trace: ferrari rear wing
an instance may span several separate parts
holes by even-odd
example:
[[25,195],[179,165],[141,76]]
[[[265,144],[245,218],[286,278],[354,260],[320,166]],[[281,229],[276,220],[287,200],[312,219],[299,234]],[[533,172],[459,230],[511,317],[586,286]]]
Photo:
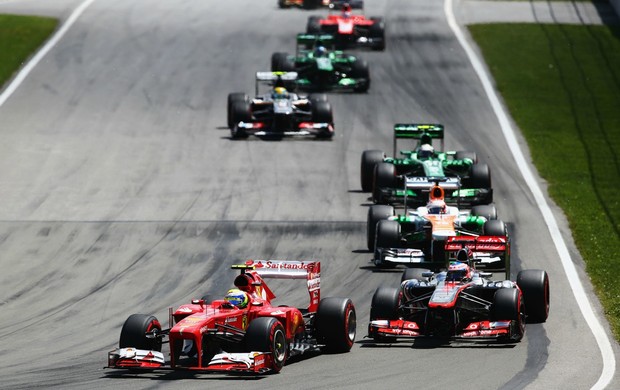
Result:
[[310,298],[310,304],[307,311],[313,312],[317,312],[320,299],[320,261],[274,260],[257,260],[251,259],[246,261],[244,265],[232,265],[233,269],[250,270],[265,279],[306,279],[308,291]]
[[393,155],[396,156],[398,151],[397,148],[397,139],[416,139],[420,140],[427,137],[430,140],[437,139],[441,139],[441,149],[443,152],[444,146],[444,126],[440,124],[420,124],[412,123],[410,124],[400,123],[394,125],[394,151]]

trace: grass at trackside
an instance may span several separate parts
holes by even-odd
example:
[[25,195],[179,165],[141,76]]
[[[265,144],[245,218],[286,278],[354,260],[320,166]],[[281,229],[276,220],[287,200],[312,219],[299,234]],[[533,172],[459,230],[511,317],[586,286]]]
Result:
[[548,181],[550,195],[566,214],[578,248],[585,261],[587,269],[613,329],[616,339],[620,340],[620,78],[620,30],[602,26],[584,26],[529,24],[489,24],[470,26],[470,31],[480,47],[512,116],[519,126],[529,145],[533,160],[543,178]]
[[50,35],[55,29],[58,23],[56,19],[30,16],[0,15],[0,87],[6,82],[23,63]]

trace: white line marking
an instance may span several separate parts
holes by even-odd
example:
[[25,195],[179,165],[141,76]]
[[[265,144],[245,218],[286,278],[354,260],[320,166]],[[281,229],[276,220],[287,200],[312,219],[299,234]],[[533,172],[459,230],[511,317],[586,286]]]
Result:
[[60,40],[81,15],[95,0],[85,0],[73,11],[69,17],[61,27],[32,58],[19,72],[17,75],[0,95],[0,107],[2,106],[21,84],[35,67]]
[[481,60],[469,44],[456,20],[453,11],[453,0],[445,0],[444,9],[448,22],[459,42],[465,51],[473,67],[479,78],[497,117],[506,140],[519,169],[533,195],[546,223],[578,305],[599,346],[603,360],[603,370],[597,382],[593,385],[591,389],[603,389],[608,386],[615,374],[615,356],[609,339],[604,329],[595,314],[586,294],[560,230],[543,193],[527,163],[516,139],[514,130],[491,82],[491,78]]

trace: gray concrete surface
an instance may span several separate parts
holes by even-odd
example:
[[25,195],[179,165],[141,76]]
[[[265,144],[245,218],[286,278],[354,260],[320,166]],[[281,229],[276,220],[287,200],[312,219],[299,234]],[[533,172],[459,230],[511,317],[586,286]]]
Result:
[[[418,0],[377,1],[367,5],[367,14],[384,16],[388,24],[388,50],[384,53],[364,53],[371,65],[372,91],[363,95],[330,94],[338,133],[333,141],[231,141],[225,128],[225,101],[228,91],[252,91],[254,71],[267,68],[272,51],[294,50],[294,33],[302,30],[310,13],[299,10],[278,10],[272,1],[201,2],[97,0],[0,110],[0,270],[0,377],[5,388],[157,388],[337,388],[410,387],[420,384],[427,388],[589,388],[600,375],[601,357],[575,303],[549,239],[497,127],[497,123],[473,71],[446,24],[441,2]],[[370,266],[370,253],[364,250],[368,195],[359,191],[360,152],[370,148],[391,149],[393,122],[430,121],[446,124],[448,149],[473,150],[492,167],[497,207],[514,237],[514,273],[521,268],[545,268],[552,279],[552,313],[547,324],[529,326],[525,340],[514,346],[420,348],[410,342],[372,348],[364,339],[372,293],[381,284],[397,285],[401,272],[379,271]],[[205,376],[191,379],[170,375],[111,377],[103,369],[107,351],[116,345],[122,323],[130,313],[152,313],[165,320],[167,308],[207,293],[222,293],[232,285],[230,265],[250,257],[319,259],[323,261],[323,296],[351,296],[358,308],[358,341],[350,354],[312,357],[286,366],[281,374],[259,379],[226,380]],[[298,304],[307,296],[303,285],[280,282],[273,287],[281,303]],[[36,1],[0,3],[0,11],[36,12]],[[60,2],[51,14],[66,15],[75,3]]]

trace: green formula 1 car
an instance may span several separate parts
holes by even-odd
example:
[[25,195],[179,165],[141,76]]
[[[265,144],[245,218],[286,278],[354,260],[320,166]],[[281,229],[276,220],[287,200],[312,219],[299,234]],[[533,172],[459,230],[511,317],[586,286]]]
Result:
[[[428,190],[437,179],[442,179],[440,184],[446,191],[446,202],[460,206],[471,206],[491,203],[493,199],[490,170],[487,164],[477,162],[476,152],[454,151],[443,151],[444,126],[437,124],[395,124],[394,129],[394,156],[397,156],[397,141],[401,139],[411,139],[418,140],[417,146],[412,150],[399,150],[400,157],[388,157],[381,150],[367,150],[362,153],[361,162],[361,186],[364,191],[372,191],[373,201],[379,204],[400,204],[406,199],[413,206],[423,205],[426,201]],[[437,139],[441,141],[440,151],[434,150],[433,141]]]
[[366,92],[370,86],[370,77],[368,63],[361,58],[336,50],[332,50],[334,43],[334,36],[327,34],[318,35],[310,34],[298,34],[295,56],[284,52],[273,53],[271,60],[272,71],[297,72],[298,76],[297,84],[300,89],[313,91],[346,90],[357,92]]

